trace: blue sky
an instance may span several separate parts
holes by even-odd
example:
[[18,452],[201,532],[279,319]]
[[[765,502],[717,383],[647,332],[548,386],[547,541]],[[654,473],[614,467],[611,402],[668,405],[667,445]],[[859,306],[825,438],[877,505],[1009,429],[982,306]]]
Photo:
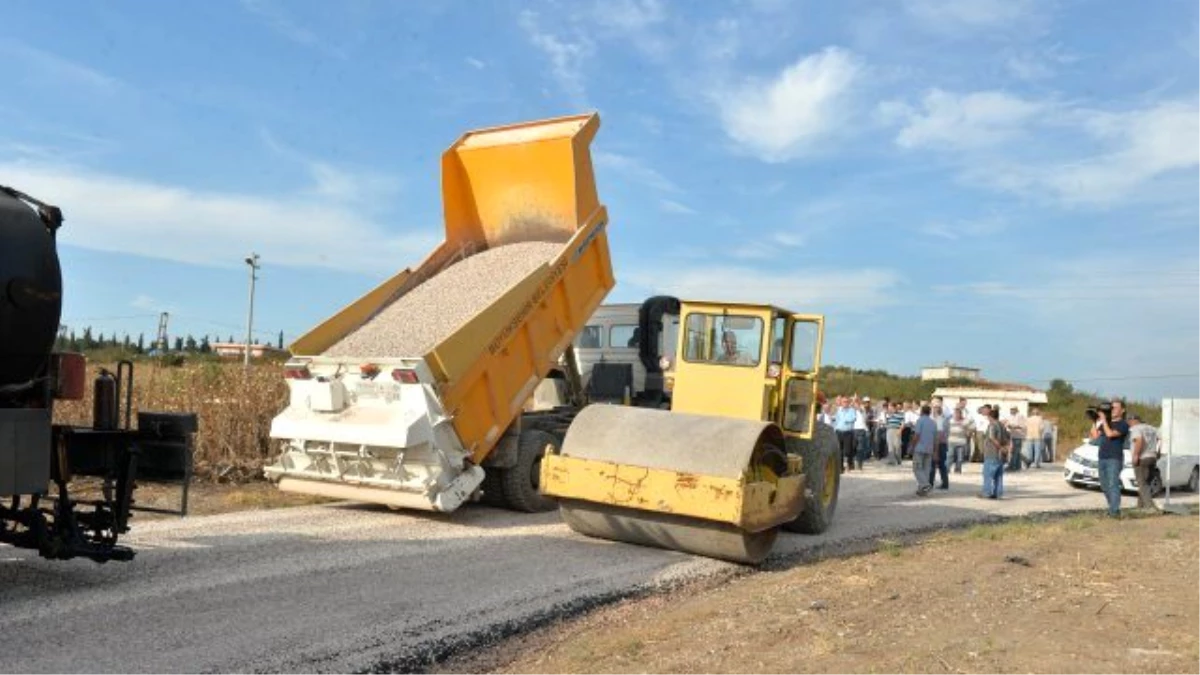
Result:
[[0,181],[62,206],[67,218],[62,235],[68,326],[153,334],[159,310],[172,312],[172,333],[238,335],[244,329],[247,253],[263,256],[255,323],[263,336],[294,337],[397,270],[416,263],[441,237],[439,154],[466,129],[593,110],[603,118],[593,150],[601,199],[609,206],[618,302],[666,291],[680,296],[767,301],[828,316],[826,362],[916,375],[921,366],[948,361],[982,368],[986,377],[1041,386],[1060,376],[1085,389],[1146,399],[1200,394],[1200,254],[1197,5],[1184,1],[974,0],[668,2],[625,0],[524,3],[241,0],[180,3],[47,3],[9,2],[0,29],[0,62],[8,65],[0,99]]

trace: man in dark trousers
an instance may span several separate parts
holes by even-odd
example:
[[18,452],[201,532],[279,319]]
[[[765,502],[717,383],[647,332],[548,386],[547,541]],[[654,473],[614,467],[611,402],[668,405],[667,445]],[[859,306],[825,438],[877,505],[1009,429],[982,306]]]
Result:
[[1112,400],[1111,420],[1103,409],[1097,411],[1097,420],[1090,432],[1090,437],[1099,440],[1099,476],[1102,488],[1107,500],[1108,516],[1119,517],[1121,498],[1121,485],[1119,476],[1124,460],[1124,444],[1129,432],[1129,424],[1124,420],[1125,406],[1121,400]]

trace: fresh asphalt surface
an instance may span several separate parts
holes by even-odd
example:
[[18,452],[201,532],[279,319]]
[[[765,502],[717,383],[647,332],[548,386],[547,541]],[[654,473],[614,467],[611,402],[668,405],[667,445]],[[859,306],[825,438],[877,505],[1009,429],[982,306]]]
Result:
[[[454,649],[487,642],[554,617],[643,590],[701,576],[737,574],[739,567],[680,553],[588,539],[570,532],[555,513],[528,515],[471,505],[453,514],[402,513],[365,505],[337,504],[141,523],[127,540],[139,551],[133,563],[50,562],[28,552],[0,546],[0,670],[7,672],[263,672],[411,670]],[[1100,492],[1067,487],[1057,466],[1007,475],[1004,501],[978,500],[979,465],[969,465],[962,476],[951,475],[951,488],[919,499],[909,464],[902,467],[875,465],[845,475],[834,527],[822,536],[782,534],[769,563],[774,566],[797,564],[811,556],[846,551],[881,538],[1021,514],[1103,508]],[[1196,504],[1196,495],[1172,492],[1172,503]],[[1136,497],[1125,496],[1124,507],[1133,507]]]

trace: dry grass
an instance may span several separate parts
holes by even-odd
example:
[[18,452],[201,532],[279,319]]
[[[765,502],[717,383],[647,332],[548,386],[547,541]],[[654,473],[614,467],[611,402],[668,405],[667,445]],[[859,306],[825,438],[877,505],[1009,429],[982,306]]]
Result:
[[1024,519],[934,535],[896,554],[899,544],[882,540],[876,553],[741,577],[716,588],[690,589],[614,605],[440,665],[438,672],[733,672],[1200,672],[1200,640],[1196,635],[1198,540],[1197,516],[1140,516],[1112,520],[1094,513],[1059,519]]
[[[274,455],[268,436],[271,419],[286,406],[287,389],[279,364],[255,364],[246,372],[240,363],[210,361],[191,363],[178,367],[165,367],[149,361],[139,361],[135,366],[133,406],[133,425],[139,410],[161,412],[196,412],[199,418],[199,431],[196,439],[195,462],[197,478],[227,481],[238,481],[260,477],[263,463]],[[92,392],[89,386],[86,400],[58,403],[55,414],[56,422],[89,425],[92,418]],[[92,374],[102,365],[110,370],[116,370],[112,364],[89,364]]]

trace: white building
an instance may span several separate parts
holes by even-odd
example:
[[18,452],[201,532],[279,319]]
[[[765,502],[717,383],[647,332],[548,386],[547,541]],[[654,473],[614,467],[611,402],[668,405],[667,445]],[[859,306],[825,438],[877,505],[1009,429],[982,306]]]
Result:
[[1000,419],[1008,418],[1011,407],[1016,407],[1021,415],[1028,416],[1030,406],[1044,406],[1048,401],[1046,393],[1023,385],[1001,384],[997,383],[970,387],[939,387],[933,392],[933,396],[941,396],[945,405],[952,409],[961,397],[966,399],[967,410],[973,413],[983,404],[1000,405]]
[[935,381],[957,379],[963,379],[975,381],[980,379],[980,369],[955,365],[948,362],[938,366],[931,366],[923,367],[921,371],[921,377],[922,381]]

